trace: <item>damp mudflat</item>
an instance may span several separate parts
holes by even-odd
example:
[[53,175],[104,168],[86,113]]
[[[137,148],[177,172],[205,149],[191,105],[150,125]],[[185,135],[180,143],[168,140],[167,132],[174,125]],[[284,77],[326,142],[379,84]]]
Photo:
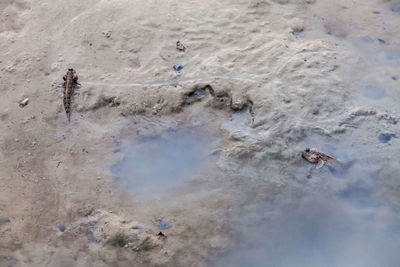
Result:
[[[257,223],[241,225],[241,233],[244,235],[234,253],[220,261],[217,265],[222,266],[325,266],[394,266],[398,263],[397,251],[400,245],[400,240],[398,236],[400,225],[397,213],[387,207],[381,206],[374,208],[368,205],[356,206],[351,204],[346,197],[332,197],[328,195],[314,194],[294,200],[281,200],[283,203],[275,203],[276,207],[260,207],[255,210],[263,219]],[[355,198],[361,197],[359,191],[347,192]]]
[[[398,266],[400,261],[399,231],[400,149],[400,0],[336,0],[160,1],[0,1],[1,27],[0,89],[5,97],[0,98],[1,140],[0,266],[280,266]],[[62,77],[70,66],[76,69],[82,85],[73,97],[72,116],[79,119],[67,124],[62,112]],[[310,146],[335,157],[343,163],[354,162],[344,173],[334,173],[326,165],[321,168],[301,158],[301,151]],[[26,97],[31,100],[23,109],[17,103]],[[185,52],[175,49],[178,39],[186,48]]]
[[[354,7],[342,8],[347,4],[343,1],[338,5],[323,2],[311,10],[313,23],[306,26],[297,37],[302,40],[329,39],[347,54],[340,60],[339,79],[345,86],[347,110],[357,107],[363,107],[354,114],[363,114],[354,121],[342,123],[351,127],[339,135],[307,132],[298,142],[288,144],[298,149],[291,160],[284,158],[280,161],[255,156],[253,149],[262,154],[267,145],[258,148],[257,143],[268,136],[265,129],[258,129],[254,124],[249,107],[233,112],[229,118],[221,120],[217,129],[228,133],[224,138],[237,142],[219,149],[236,158],[234,147],[249,148],[246,152],[237,150],[241,160],[236,162],[215,152],[222,138],[199,127],[165,127],[156,134],[132,135],[123,136],[117,152],[122,157],[112,168],[115,182],[137,199],[149,199],[180,200],[182,196],[178,194],[165,196],[169,193],[196,179],[198,173],[206,174],[213,173],[215,180],[222,180],[223,185],[207,181],[209,187],[217,191],[235,188],[236,193],[214,195],[215,199],[230,196],[230,203],[242,203],[234,208],[228,209],[220,219],[223,226],[221,232],[231,237],[231,242],[220,252],[210,251],[211,255],[207,261],[209,266],[316,266],[397,266],[400,261],[400,215],[398,205],[390,201],[388,188],[399,186],[397,169],[391,169],[398,163],[397,156],[400,146],[397,124],[388,111],[400,111],[398,104],[399,99],[400,41],[396,35],[391,35],[393,21],[384,21],[398,15],[389,4],[381,5],[363,4],[363,10],[371,16],[380,16],[372,20],[376,25],[368,29],[361,13]],[[353,165],[343,173],[333,173],[326,166],[320,169],[300,158],[300,150],[308,147],[315,148],[334,156],[344,163],[354,161]],[[258,191],[273,179],[286,182],[284,188],[274,195],[268,191]],[[159,228],[168,232],[171,226],[168,221],[160,221]],[[197,195],[205,189],[200,186],[191,189],[191,194]],[[206,210],[203,218],[213,214],[213,210]],[[333,125],[340,123],[327,114]],[[220,162],[220,169],[209,162]],[[205,112],[201,114],[206,120],[210,113]],[[355,21],[350,20],[350,14],[354,15]],[[278,150],[274,157],[281,157]],[[310,105],[309,99],[303,99]],[[374,110],[383,110],[379,114]]]
[[[299,167],[292,166],[279,168],[279,172],[271,174],[276,177],[287,177],[288,173],[294,174],[285,189],[272,200],[260,200],[231,216],[229,225],[237,235],[237,241],[231,251],[210,264],[214,266],[316,266],[396,266],[400,259],[397,252],[400,247],[400,218],[399,207],[390,202],[384,184],[386,179],[394,187],[398,186],[398,169],[394,168],[390,161],[391,159],[377,149],[383,144],[371,134],[367,139],[362,139],[364,133],[344,134],[339,141],[328,136],[312,135],[299,143],[303,147],[316,147],[338,158],[342,163],[356,159],[355,163],[344,172],[338,175],[325,166],[320,169],[304,160]],[[384,151],[390,154],[395,153],[392,146],[398,147],[399,143],[385,144]]]
[[[398,188],[400,174],[398,168],[397,152],[400,148],[400,144],[397,138],[399,132],[396,120],[381,124],[379,115],[374,113],[372,118],[361,118],[364,122],[351,125],[354,129],[349,133],[334,137],[327,134],[310,134],[300,142],[300,147],[314,147],[333,155],[343,162],[356,161],[347,171],[339,175],[332,172],[325,167],[319,169],[305,161],[301,167],[282,166],[277,173],[264,175],[282,177],[290,173],[294,179],[288,182],[287,190],[272,201],[256,204],[250,208],[242,210],[240,216],[236,215],[232,218],[233,229],[238,234],[235,248],[224,256],[211,263],[217,266],[352,266],[398,266],[400,261],[398,254],[400,247],[400,207],[390,200],[390,191],[387,187]],[[398,35],[393,34],[400,20],[398,8],[400,2],[394,1],[360,3],[360,9],[345,1],[336,4],[321,1],[312,12],[313,24],[296,36],[300,39],[325,39],[334,40],[337,46],[350,55],[346,66],[341,66],[340,80],[345,83],[349,108],[360,107],[371,110],[382,110],[388,113],[399,111],[400,89],[399,79],[400,63],[400,40]],[[228,129],[238,129],[231,123],[226,124]]]

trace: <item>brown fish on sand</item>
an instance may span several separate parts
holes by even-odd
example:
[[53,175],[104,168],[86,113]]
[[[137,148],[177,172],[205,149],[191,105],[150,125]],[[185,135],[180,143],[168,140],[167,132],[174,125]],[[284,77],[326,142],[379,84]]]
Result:
[[324,166],[324,165],[328,166],[331,170],[340,172],[344,171],[350,167],[354,162],[355,161],[352,161],[348,163],[343,163],[338,160],[334,157],[332,156],[317,150],[316,148],[306,148],[302,153],[302,157],[311,163],[313,163],[317,164],[316,168],[318,169]]
[[74,89],[79,87],[80,85],[78,82],[78,77],[75,72],[73,68],[69,68],[65,76],[63,76],[64,82],[63,86],[64,88],[64,92],[63,101],[65,110],[67,115],[68,121],[70,121],[71,104],[72,98],[74,91]]

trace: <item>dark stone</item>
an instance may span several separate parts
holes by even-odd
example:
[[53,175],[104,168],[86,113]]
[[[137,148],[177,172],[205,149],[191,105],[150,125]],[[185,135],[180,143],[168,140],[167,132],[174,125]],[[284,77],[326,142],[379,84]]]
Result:
[[66,230],[66,226],[63,225],[58,227],[60,232],[64,232]]
[[183,70],[184,66],[182,64],[176,63],[175,63],[173,67],[174,69],[175,70],[179,72],[179,71]]
[[60,139],[65,140],[67,138],[67,134],[63,132],[58,132],[57,135]]
[[373,14],[381,14],[381,12],[377,11],[373,11]]
[[378,38],[378,41],[382,44],[386,44],[386,41],[382,39]]

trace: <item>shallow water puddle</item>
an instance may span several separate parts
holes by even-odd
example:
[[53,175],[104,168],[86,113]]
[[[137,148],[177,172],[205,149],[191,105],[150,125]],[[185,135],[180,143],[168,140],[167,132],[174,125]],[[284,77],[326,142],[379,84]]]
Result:
[[142,197],[160,197],[170,189],[176,187],[189,180],[199,171],[205,168],[212,156],[213,149],[217,146],[218,138],[212,138],[197,128],[184,129],[164,131],[159,135],[148,137],[141,137],[135,140],[124,140],[119,150],[123,155],[123,159],[113,166],[111,170],[116,177],[116,181],[122,185],[124,189],[135,195],[139,195]]
[[387,95],[384,89],[383,88],[371,85],[367,85],[364,90],[364,94],[367,98],[374,99],[380,99],[386,97]]
[[[372,133],[366,137],[361,128],[359,131],[344,133],[338,138],[314,134],[299,144],[300,148],[314,147],[335,157],[343,163],[356,160],[353,166],[339,177],[329,171],[326,166],[320,169],[304,160],[302,165],[299,158],[299,166],[284,170],[293,174],[299,182],[289,181],[287,190],[271,202],[258,203],[251,207],[247,207],[239,214],[232,216],[229,225],[238,236],[234,247],[230,252],[219,258],[212,266],[278,266],[282,267],[301,266],[356,266],[396,266],[400,260],[397,252],[400,247],[400,218],[397,207],[388,202],[381,193],[384,187],[381,183],[388,178],[380,174],[380,170],[385,169],[387,149],[377,150],[376,147],[381,146]],[[312,179],[306,179],[309,169],[312,174]],[[286,179],[284,171],[281,178]]]
[[[400,245],[400,219],[398,208],[388,203],[380,194],[382,177],[377,170],[384,167],[380,161],[370,163],[367,159],[374,158],[373,154],[362,148],[357,149],[358,143],[353,147],[348,139],[340,142],[328,142],[329,138],[314,138],[314,142],[306,140],[304,145],[314,145],[344,161],[358,155],[356,164],[339,178],[325,168],[317,169],[304,160],[304,168],[313,168],[312,180],[307,180],[304,173],[300,183],[289,182],[287,191],[271,202],[259,203],[245,210],[231,220],[230,225],[239,236],[235,248],[226,255],[220,258],[214,266],[278,266],[282,267],[301,266],[356,266],[396,266],[400,259],[397,252]],[[360,156],[359,151],[364,151],[365,155]]]
[[289,196],[282,203],[275,202],[276,208],[266,206],[253,211],[263,217],[259,224],[251,223],[243,224],[243,218],[239,231],[245,236],[235,251],[227,257],[221,259],[217,266],[279,266],[283,267],[300,266],[361,266],[395,266],[398,261],[397,251],[400,245],[400,239],[398,235],[400,218],[393,210],[386,209],[378,204],[373,208],[367,207],[356,207],[339,198],[319,193],[298,199]]

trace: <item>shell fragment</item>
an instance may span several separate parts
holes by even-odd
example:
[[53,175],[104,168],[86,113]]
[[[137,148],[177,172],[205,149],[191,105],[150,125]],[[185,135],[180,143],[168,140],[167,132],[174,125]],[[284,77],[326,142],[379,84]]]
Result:
[[19,105],[22,107],[26,106],[28,104],[29,100],[29,98],[25,98],[24,100],[20,101]]

